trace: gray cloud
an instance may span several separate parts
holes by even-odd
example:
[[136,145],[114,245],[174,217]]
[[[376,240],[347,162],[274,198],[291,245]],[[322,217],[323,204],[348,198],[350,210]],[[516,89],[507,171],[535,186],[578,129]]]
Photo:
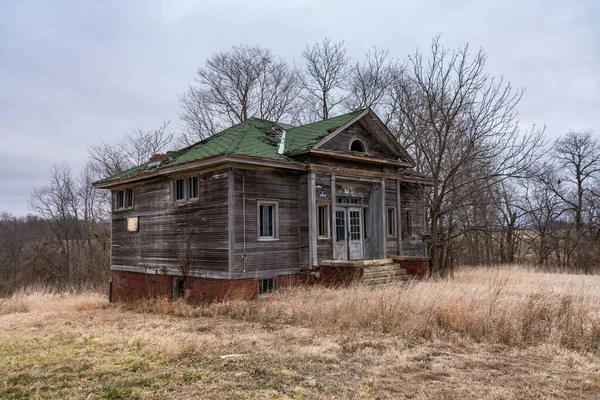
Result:
[[527,91],[519,109],[523,125],[546,123],[549,137],[556,137],[570,129],[600,129],[600,27],[596,22],[600,17],[600,5],[596,0],[566,1],[449,1],[441,0],[392,2],[375,0],[368,3],[355,1],[166,1],[58,2],[9,0],[0,3],[0,200],[0,209],[24,215],[32,188],[45,183],[51,163],[67,161],[76,169],[84,164],[88,147],[102,140],[114,142],[136,128],[150,129],[159,126],[163,120],[171,120],[173,129],[178,130],[178,95],[192,82],[196,68],[211,54],[239,43],[256,44],[270,48],[284,59],[299,64],[302,47],[328,36],[336,40],[344,39],[352,56],[359,57],[374,45],[388,49],[393,57],[403,59],[418,47],[425,50],[434,34],[441,32],[447,46],[457,46],[469,42],[474,49],[482,47],[489,53],[488,70],[493,75],[503,75],[517,87],[526,87]]

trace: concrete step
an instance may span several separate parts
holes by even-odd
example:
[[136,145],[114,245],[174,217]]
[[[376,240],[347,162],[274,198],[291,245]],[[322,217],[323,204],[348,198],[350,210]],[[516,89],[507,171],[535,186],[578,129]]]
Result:
[[368,268],[374,266],[379,266],[393,264],[394,261],[390,258],[385,259],[359,260],[323,260],[318,263],[322,266],[339,267],[357,267]]
[[402,268],[397,264],[390,263],[388,264],[375,266],[371,266],[363,268],[362,282],[367,285],[383,285],[392,283],[405,281],[409,279],[406,270]]
[[402,276],[390,277],[377,277],[363,278],[362,283],[366,285],[373,286],[383,285],[397,283],[407,281],[409,280],[409,277],[406,275]]
[[406,270],[402,269],[400,270],[380,270],[382,271],[376,270],[364,271],[363,274],[363,278],[385,277],[394,277],[403,276],[407,275],[407,274]]

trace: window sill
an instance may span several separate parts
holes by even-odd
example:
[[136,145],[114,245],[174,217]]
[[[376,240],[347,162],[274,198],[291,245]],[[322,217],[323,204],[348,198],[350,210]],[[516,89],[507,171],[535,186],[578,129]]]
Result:
[[129,211],[134,209],[134,207],[128,207],[130,208],[125,208],[113,209],[113,212],[120,212]]
[[258,241],[261,242],[266,242],[279,241],[279,238],[258,238]]
[[330,237],[323,236],[319,236],[318,239],[319,240],[330,240]]

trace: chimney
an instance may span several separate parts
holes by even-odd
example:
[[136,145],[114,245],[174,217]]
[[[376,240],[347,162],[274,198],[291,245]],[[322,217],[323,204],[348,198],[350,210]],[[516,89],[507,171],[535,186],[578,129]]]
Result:
[[158,162],[161,164],[169,159],[169,155],[167,154],[154,154],[150,157],[149,162],[149,163]]

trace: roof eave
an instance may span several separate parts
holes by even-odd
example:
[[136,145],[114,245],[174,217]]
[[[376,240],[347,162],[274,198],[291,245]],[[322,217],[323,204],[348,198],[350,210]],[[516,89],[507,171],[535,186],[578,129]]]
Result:
[[288,156],[292,156],[304,154],[313,154],[318,155],[329,156],[334,158],[350,160],[355,161],[360,161],[368,163],[372,163],[384,165],[388,165],[396,167],[409,168],[414,168],[415,164],[409,162],[380,158],[350,154],[339,152],[333,151],[321,150],[313,148],[308,148],[289,153]]
[[178,165],[169,166],[122,178],[106,181],[98,181],[93,183],[92,186],[97,189],[110,189],[122,185],[164,176],[178,172],[182,172],[214,166],[221,164],[234,163],[248,165],[275,167],[302,171],[306,170],[306,165],[302,163],[286,161],[281,161],[258,157],[245,156],[229,154],[224,155],[219,155]]

